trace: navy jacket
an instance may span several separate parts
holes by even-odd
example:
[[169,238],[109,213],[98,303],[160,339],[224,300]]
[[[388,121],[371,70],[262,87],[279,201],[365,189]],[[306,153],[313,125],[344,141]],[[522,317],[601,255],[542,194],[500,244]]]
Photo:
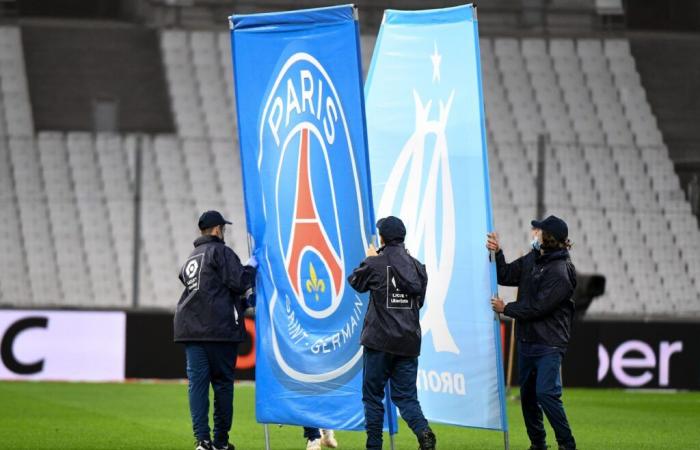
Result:
[[366,258],[356,270],[349,276],[348,281],[353,288],[359,292],[370,291],[370,299],[361,336],[361,344],[372,349],[403,356],[419,356],[422,336],[419,319],[419,310],[423,306],[427,283],[427,273],[424,265],[414,258],[410,256],[402,244],[389,244],[379,250],[379,255]]
[[518,286],[517,301],[506,305],[504,314],[517,320],[516,335],[520,341],[566,348],[569,341],[571,324],[574,313],[574,303],[572,297],[576,284],[576,272],[567,250],[558,250],[542,254],[532,251],[509,264],[505,262],[505,258],[502,251],[497,252],[496,257],[498,284],[506,286]]
[[243,313],[248,305],[242,296],[253,285],[255,278],[255,269],[241,264],[239,257],[216,236],[202,236],[194,241],[195,248],[181,268],[179,278],[185,288],[178,303],[174,319],[174,342],[209,341],[240,342],[244,340],[245,332]]

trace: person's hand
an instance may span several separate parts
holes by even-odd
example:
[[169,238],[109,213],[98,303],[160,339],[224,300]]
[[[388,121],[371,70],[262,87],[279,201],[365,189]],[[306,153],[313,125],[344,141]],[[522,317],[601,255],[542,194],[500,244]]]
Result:
[[494,232],[492,232],[487,234],[487,239],[486,246],[488,250],[493,252],[495,253],[499,251],[500,249],[499,239],[498,235]]
[[366,255],[367,257],[372,256],[377,256],[378,254],[376,249],[373,243],[371,244],[370,244],[366,251]]
[[245,303],[247,306],[246,311],[247,311],[252,308],[255,308],[256,304],[256,297],[255,290],[251,287],[252,288],[248,288],[244,294]]
[[247,262],[246,261],[246,265],[255,268],[257,268],[258,264],[258,262],[254,255],[251,255]]
[[491,305],[493,310],[497,313],[503,313],[505,308],[505,304],[502,299],[501,299],[497,296],[496,296],[491,299]]

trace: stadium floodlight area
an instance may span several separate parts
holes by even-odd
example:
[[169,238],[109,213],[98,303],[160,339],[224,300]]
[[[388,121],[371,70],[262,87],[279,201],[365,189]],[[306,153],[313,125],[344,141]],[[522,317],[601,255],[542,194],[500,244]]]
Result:
[[[93,134],[81,132],[34,132],[19,27],[0,26],[0,253],[4,259],[0,277],[0,304],[16,306],[130,307],[132,300],[133,241],[136,158],[140,153],[142,172],[141,206],[142,224],[139,305],[173,309],[181,289],[176,275],[197,234],[196,219],[203,209],[221,209],[234,219],[233,234],[227,237],[239,255],[247,256],[247,248],[229,38],[228,32],[170,30],[161,32],[161,49],[178,135]],[[536,214],[536,177],[539,135],[547,135],[545,201],[547,212],[566,217],[575,246],[571,255],[580,272],[599,272],[607,277],[606,294],[594,302],[588,312],[598,315],[667,316],[700,316],[700,230],[685,197],[644,90],[627,39],[480,38],[495,223],[509,260],[527,250],[529,222]],[[362,36],[363,68],[367,70],[374,45],[374,37]],[[514,291],[505,288],[502,294],[511,299]]]

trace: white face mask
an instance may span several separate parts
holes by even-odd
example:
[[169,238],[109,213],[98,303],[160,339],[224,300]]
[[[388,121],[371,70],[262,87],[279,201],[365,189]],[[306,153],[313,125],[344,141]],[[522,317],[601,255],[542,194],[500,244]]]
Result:
[[541,249],[541,244],[538,238],[536,237],[535,236],[531,242],[531,247],[536,251],[540,251]]

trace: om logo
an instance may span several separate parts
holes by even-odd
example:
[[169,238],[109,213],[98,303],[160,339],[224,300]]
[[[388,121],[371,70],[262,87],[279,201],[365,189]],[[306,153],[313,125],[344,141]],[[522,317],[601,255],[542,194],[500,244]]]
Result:
[[[426,296],[429,301],[421,322],[422,334],[432,333],[432,339],[435,351],[459,354],[459,349],[449,329],[445,313],[445,303],[453,272],[455,256],[455,211],[453,187],[446,131],[455,92],[453,89],[446,101],[440,98],[435,109],[432,100],[423,101],[418,92],[413,89],[413,100],[415,107],[415,129],[403,146],[389,175],[378,209],[378,216],[397,215],[404,220],[407,230],[406,246],[413,255],[422,255],[429,277]],[[435,54],[430,58],[433,62],[433,83],[440,82],[439,55],[436,43]],[[426,148],[427,137],[432,137],[433,148]]]

